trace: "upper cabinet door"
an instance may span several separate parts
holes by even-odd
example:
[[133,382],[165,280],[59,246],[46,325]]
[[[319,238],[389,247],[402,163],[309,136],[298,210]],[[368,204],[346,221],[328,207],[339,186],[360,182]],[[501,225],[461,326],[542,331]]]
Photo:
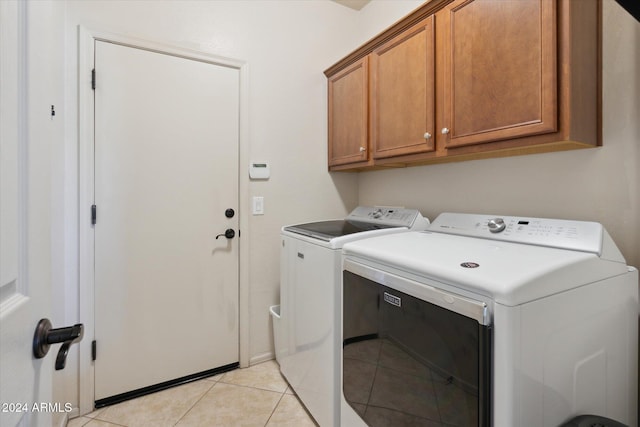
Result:
[[374,158],[384,158],[433,151],[435,146],[434,141],[434,90],[435,85],[434,72],[434,18],[430,16],[373,51],[371,55],[371,119],[370,123]]
[[556,0],[456,0],[436,14],[438,37],[438,73],[441,108],[438,123],[438,137],[445,147],[450,148],[557,131],[557,83],[558,77],[556,59]]
[[369,158],[368,135],[368,58],[365,57],[328,79],[328,107],[329,133],[328,162],[330,167],[341,165],[366,162]]

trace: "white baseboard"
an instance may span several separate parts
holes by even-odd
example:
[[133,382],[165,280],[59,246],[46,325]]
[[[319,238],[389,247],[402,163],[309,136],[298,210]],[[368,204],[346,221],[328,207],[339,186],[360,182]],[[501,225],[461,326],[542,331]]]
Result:
[[57,412],[59,413],[54,413],[52,420],[53,427],[66,427],[69,419],[69,417],[68,413],[61,413]]
[[274,360],[276,355],[272,352],[267,352],[250,358],[249,362],[249,366],[251,366],[270,360]]

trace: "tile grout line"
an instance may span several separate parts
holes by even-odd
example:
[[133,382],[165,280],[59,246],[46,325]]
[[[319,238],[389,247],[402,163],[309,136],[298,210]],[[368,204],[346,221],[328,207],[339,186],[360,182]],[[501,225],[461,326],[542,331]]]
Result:
[[[232,378],[225,381],[226,374],[224,374],[214,381],[213,377],[206,378],[201,380],[203,382],[210,383],[210,386],[204,391],[200,397],[195,400],[193,404],[188,407],[182,415],[171,425],[175,427],[199,404],[200,404],[204,397],[218,384],[220,384],[251,389],[262,392],[277,393],[280,395],[275,405],[271,411],[266,421],[265,426],[269,423],[290,387],[288,383],[283,377],[281,377],[285,384],[284,388],[281,391],[270,388],[264,388],[254,385],[246,385],[234,383]],[[82,425],[82,427],[89,425],[92,421],[108,423],[110,426],[119,427],[131,427],[127,424],[120,424],[103,418],[104,412],[103,410],[94,417],[82,416],[88,421]]]
[[240,387],[251,388],[258,390],[271,392],[276,393],[285,394],[286,392],[286,387],[284,391],[280,391],[267,388],[265,388],[249,385],[238,384],[230,382],[218,381],[221,383]]
[[204,379],[204,381],[212,382],[213,383],[200,397],[200,398],[195,401],[185,412],[173,425],[174,425],[174,427],[178,425],[183,418],[203,399],[205,395],[211,391],[219,382],[220,381],[215,381]]
[[128,427],[128,426],[121,424],[116,423],[109,421],[102,420],[97,418],[93,418],[92,420],[82,426],[85,426],[94,421],[98,421],[102,423],[107,423],[107,424],[119,427]]
[[269,422],[273,416],[284,396],[286,392],[286,390],[285,388],[285,392],[282,393],[279,400],[278,401],[271,412],[271,413],[265,423],[265,427],[269,424]]

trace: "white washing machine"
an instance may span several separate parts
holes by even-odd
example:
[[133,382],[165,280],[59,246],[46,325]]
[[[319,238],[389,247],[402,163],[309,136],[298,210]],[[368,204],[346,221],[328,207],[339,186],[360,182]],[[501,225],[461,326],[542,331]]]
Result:
[[318,222],[288,226],[282,229],[279,342],[280,348],[276,349],[281,371],[300,399],[321,427],[339,426],[339,374],[337,346],[339,342],[339,316],[341,309],[339,288],[341,276],[341,250],[344,243],[368,237],[417,230],[425,230],[429,223],[417,210],[400,208],[358,207],[344,219]]
[[638,270],[628,265],[605,229],[599,223],[532,218],[443,213],[425,231],[376,237],[346,244],[343,248],[343,303],[341,423],[343,427],[420,425],[439,426],[556,427],[577,415],[589,414],[607,417],[633,427],[637,426],[638,382]]

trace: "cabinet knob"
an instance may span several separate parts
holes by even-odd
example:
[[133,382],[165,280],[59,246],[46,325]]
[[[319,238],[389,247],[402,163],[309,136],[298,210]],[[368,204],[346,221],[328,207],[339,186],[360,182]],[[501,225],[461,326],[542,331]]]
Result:
[[432,136],[431,133],[427,132],[424,135],[424,139],[428,140],[431,139]]
[[363,147],[360,147],[359,150],[360,152],[364,152],[367,150]]
[[442,128],[441,133],[444,135],[448,134],[450,131],[449,129],[445,127],[446,128]]

